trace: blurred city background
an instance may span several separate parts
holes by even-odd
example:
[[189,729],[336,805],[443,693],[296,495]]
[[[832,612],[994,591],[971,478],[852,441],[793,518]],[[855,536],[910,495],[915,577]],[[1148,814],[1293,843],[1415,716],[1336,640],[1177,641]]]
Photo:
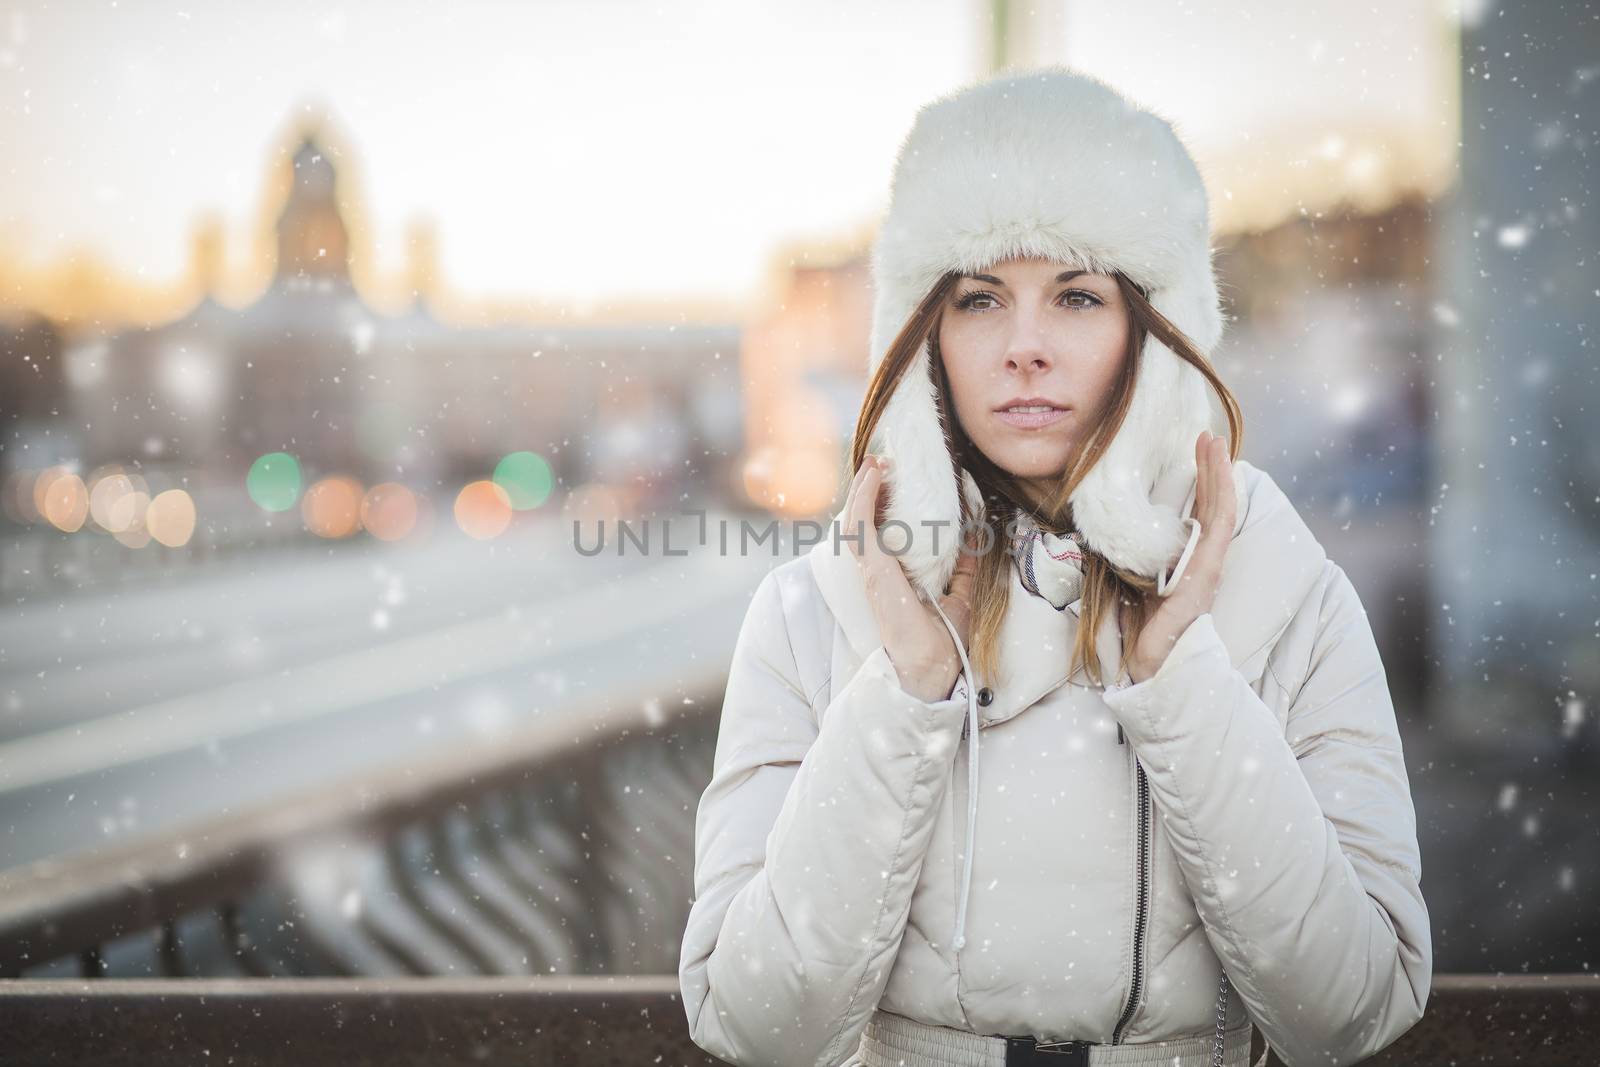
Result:
[[652,525],[827,518],[848,482],[846,449],[866,380],[871,243],[898,144],[921,103],[994,69],[1062,61],[1096,74],[1174,121],[1199,160],[1211,193],[1229,326],[1215,360],[1245,411],[1245,456],[1283,486],[1363,595],[1395,695],[1417,809],[1438,972],[1590,972],[1599,933],[1595,700],[1600,683],[1600,463],[1596,331],[1600,316],[1600,5],[1409,0],[1360,11],[1339,2],[1121,5],[947,0],[871,4],[605,1],[525,4],[5,5],[0,25],[0,885],[14,902],[0,961],[8,974],[673,973],[691,890],[693,807],[708,777],[720,685],[751,590],[786,548],[734,553],[685,540],[686,552],[578,552],[574,523]]

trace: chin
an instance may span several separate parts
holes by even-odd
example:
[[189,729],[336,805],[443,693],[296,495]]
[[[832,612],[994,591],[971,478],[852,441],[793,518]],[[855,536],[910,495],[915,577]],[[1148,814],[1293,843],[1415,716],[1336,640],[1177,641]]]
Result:
[[1020,455],[1002,453],[996,457],[992,457],[996,464],[1014,477],[1038,480],[1059,479],[1065,475],[1070,452],[1063,452],[1058,456],[1042,458],[1035,453]]
[[1001,462],[995,465],[1014,478],[1025,478],[1031,482],[1046,483],[1057,482],[1067,475],[1067,465],[1065,460],[1055,464],[1035,464],[1035,462]]

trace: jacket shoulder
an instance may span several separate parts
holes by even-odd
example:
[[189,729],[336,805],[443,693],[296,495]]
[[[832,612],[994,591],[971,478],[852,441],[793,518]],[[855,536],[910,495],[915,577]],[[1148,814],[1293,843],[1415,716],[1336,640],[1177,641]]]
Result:
[[1242,458],[1232,463],[1236,508],[1233,534],[1227,553],[1222,582],[1212,607],[1212,614],[1239,667],[1252,682],[1262,678],[1273,655],[1282,663],[1283,643],[1291,638],[1299,616],[1317,585],[1327,557],[1325,551],[1292,502],[1267,472]]
[[1287,495],[1267,471],[1244,459],[1233,460],[1238,508],[1235,537],[1246,528],[1262,522],[1282,521],[1287,515],[1299,519],[1298,512]]
[[781,635],[792,659],[796,682],[810,705],[815,708],[817,696],[829,678],[834,620],[806,557],[802,555],[776,566],[764,576],[753,594],[746,626],[754,625],[766,631],[769,638]]
[[1269,673],[1291,701],[1300,698],[1313,671],[1327,656],[1333,643],[1354,639],[1372,647],[1372,654],[1376,657],[1375,640],[1358,592],[1343,568],[1331,558],[1324,557],[1319,571],[1268,661]]

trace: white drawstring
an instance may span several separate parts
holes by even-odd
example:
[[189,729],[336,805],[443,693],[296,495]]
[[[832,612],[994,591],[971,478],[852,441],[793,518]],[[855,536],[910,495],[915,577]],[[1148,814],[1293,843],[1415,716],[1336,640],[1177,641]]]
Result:
[[968,697],[969,777],[969,798],[966,847],[963,880],[952,944],[954,950],[959,951],[964,945],[964,927],[972,873],[978,789],[979,728],[975,682],[966,651],[956,629],[935,600],[932,604],[950,632],[962,664],[962,670],[967,682]]
[[1175,587],[1194,550],[1201,533],[1201,525],[1197,519],[1191,516],[1183,518],[1183,522],[1190,525],[1191,531],[1188,541],[1170,576],[1165,576],[1165,569],[1157,575],[1157,594],[1164,597],[1169,595],[1168,590]]

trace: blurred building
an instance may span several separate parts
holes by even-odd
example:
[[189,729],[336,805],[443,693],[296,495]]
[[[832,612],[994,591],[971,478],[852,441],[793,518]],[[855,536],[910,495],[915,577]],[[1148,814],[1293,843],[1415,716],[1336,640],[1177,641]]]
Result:
[[842,486],[849,483],[848,452],[865,387],[872,294],[866,251],[859,245],[798,247],[785,251],[773,301],[752,322],[741,340],[740,359],[746,419],[744,486],[750,499],[775,512],[793,516],[815,516],[827,510]]
[[57,452],[52,438],[61,436],[61,418],[69,402],[61,335],[47,319],[37,315],[0,320],[0,436],[0,460],[9,455],[13,464],[49,465]]
[[78,340],[58,353],[45,325],[11,337],[34,354],[31,361],[7,360],[5,373],[28,377],[27,390],[5,390],[11,418],[53,410],[54,447],[32,460],[8,449],[10,468],[56,462],[136,464],[150,480],[228,487],[242,502],[242,480],[256,457],[280,450],[298,456],[308,481],[336,472],[365,482],[398,481],[448,497],[465,481],[488,477],[507,452],[533,450],[548,460],[561,492],[601,478],[641,506],[725,495],[736,482],[734,465],[742,434],[737,359],[740,331],[737,323],[462,327],[439,320],[430,303],[433,247],[426,233],[417,235],[416,296],[400,315],[382,314],[365,304],[351,277],[351,238],[335,159],[312,129],[288,159],[287,195],[276,217],[276,271],[261,298],[241,309],[228,308],[213,296],[222,258],[217,230],[203,226],[194,243],[194,270],[206,293],[184,316],[161,326]]
[[1594,743],[1592,709],[1600,691],[1596,622],[1600,611],[1600,439],[1595,416],[1600,393],[1600,213],[1594,204],[1600,169],[1595,119],[1600,95],[1600,24],[1590,3],[1555,0],[1547,3],[1501,5],[1461,29],[1462,110],[1461,181],[1443,206],[1441,295],[1435,314],[1442,352],[1438,370],[1437,490],[1429,533],[1439,589],[1433,599],[1441,682],[1436,694],[1442,723],[1461,744],[1508,753],[1549,755]]
[[1241,404],[1245,426],[1243,457],[1269,473],[1292,499],[1330,556],[1346,571],[1363,599],[1403,716],[1420,712],[1431,639],[1425,607],[1432,577],[1419,546],[1426,541],[1427,433],[1436,356],[1431,328],[1434,297],[1435,213],[1430,201],[1408,195],[1376,213],[1340,208],[1301,215],[1262,232],[1228,235],[1219,241],[1218,266],[1228,320],[1216,357],[1218,369]]

